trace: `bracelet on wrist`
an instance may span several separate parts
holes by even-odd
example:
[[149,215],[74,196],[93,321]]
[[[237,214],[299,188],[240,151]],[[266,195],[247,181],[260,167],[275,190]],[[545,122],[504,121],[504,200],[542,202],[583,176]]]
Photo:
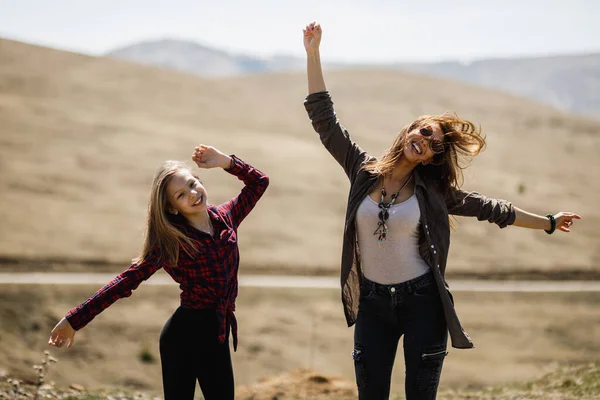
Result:
[[545,230],[546,233],[550,235],[551,234],[555,231],[556,227],[556,221],[553,215],[551,214],[547,214],[546,216],[550,221],[551,225],[551,229],[549,230]]

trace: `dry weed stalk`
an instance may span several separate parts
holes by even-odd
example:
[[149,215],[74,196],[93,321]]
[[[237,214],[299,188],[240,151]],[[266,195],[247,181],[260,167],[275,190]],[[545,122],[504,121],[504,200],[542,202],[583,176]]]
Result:
[[44,351],[44,357],[42,360],[40,365],[33,365],[33,369],[37,372],[38,375],[36,385],[34,396],[34,400],[39,400],[40,390],[45,381],[45,377],[49,369],[50,364],[58,362],[58,360],[50,355],[49,351]]

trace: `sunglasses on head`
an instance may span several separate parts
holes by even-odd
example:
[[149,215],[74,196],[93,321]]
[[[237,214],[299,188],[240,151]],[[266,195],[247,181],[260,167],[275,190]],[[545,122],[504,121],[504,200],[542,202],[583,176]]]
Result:
[[429,138],[429,145],[433,153],[438,154],[443,153],[445,149],[444,147],[444,143],[440,140],[434,137],[433,136],[433,130],[430,126],[419,128],[419,133],[424,137]]

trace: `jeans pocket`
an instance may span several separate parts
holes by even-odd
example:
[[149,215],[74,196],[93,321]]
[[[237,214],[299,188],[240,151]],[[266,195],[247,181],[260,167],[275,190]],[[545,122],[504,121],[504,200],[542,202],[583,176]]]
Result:
[[439,362],[440,360],[443,361],[443,360],[448,353],[445,349],[441,350],[437,350],[433,352],[429,353],[423,353],[421,354],[421,358],[422,362],[429,364],[435,364]]
[[360,298],[368,300],[373,298],[375,296],[375,292],[374,288],[371,287],[366,285],[362,285],[360,289]]
[[436,285],[434,283],[430,283],[413,289],[413,296],[418,297],[426,297],[435,295],[438,293]]
[[440,345],[424,349],[420,356],[416,379],[414,382],[414,386],[410,388],[409,392],[416,398],[423,399],[435,399],[440,379],[443,363],[446,356],[448,354],[445,346]]
[[354,361],[355,369],[355,374],[357,386],[359,390],[367,388],[367,377],[363,357],[362,350],[359,348],[355,348],[351,354]]

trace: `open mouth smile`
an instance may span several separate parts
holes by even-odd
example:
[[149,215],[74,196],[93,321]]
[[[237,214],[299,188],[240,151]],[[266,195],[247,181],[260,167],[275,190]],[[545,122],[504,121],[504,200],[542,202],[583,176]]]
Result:
[[192,206],[196,206],[202,204],[203,200],[203,196],[201,195],[193,204]]
[[411,145],[415,152],[419,155],[421,155],[423,151],[422,150],[420,146],[415,142],[412,142]]

